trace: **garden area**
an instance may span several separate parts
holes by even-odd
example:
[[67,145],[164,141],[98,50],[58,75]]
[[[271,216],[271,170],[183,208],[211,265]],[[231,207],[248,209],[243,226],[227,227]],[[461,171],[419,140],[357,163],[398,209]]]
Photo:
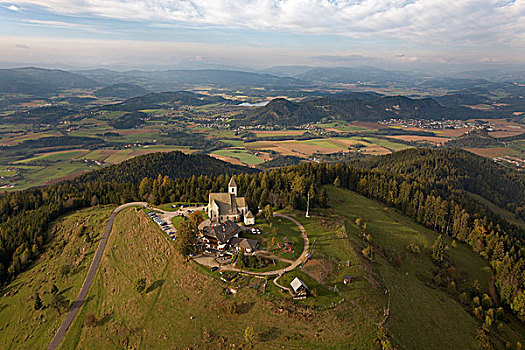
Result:
[[293,260],[297,259],[303,251],[304,247],[304,242],[299,227],[291,221],[282,217],[273,217],[268,220],[260,217],[256,226],[261,232],[261,234],[256,234],[245,232],[241,233],[241,237],[258,240],[259,244],[261,250],[265,250],[278,256],[286,259]]

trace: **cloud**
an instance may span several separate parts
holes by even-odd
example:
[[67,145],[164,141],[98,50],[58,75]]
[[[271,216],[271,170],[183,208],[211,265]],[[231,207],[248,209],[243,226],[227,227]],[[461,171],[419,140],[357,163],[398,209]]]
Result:
[[179,0],[18,0],[19,4],[34,5],[42,7],[52,12],[71,15],[88,15],[100,17],[130,20],[145,20],[166,23],[188,23],[200,25],[211,25],[234,28],[246,28],[262,30],[290,31],[300,33],[323,34],[332,34],[354,38],[373,37],[421,43],[432,43],[444,45],[451,43],[460,43],[464,45],[482,45],[493,42],[523,44],[525,40],[525,1],[499,0],[468,0],[454,1],[432,0],[363,0],[359,1],[347,0]]
[[377,58],[367,56],[352,54],[354,55],[324,55],[312,56],[311,59],[316,61],[341,64],[356,63],[368,63],[372,61],[376,61]]
[[78,23],[65,22],[59,21],[54,21],[40,20],[30,19],[28,20],[23,20],[24,23],[27,23],[33,25],[38,25],[51,26],[63,28],[73,28],[88,29],[93,28],[90,26]]
[[13,11],[19,11],[20,9],[20,8],[14,5],[11,5],[7,6],[3,6],[7,9]]
[[290,49],[274,48],[256,48],[239,45],[199,43],[167,41],[107,40],[85,38],[80,41],[76,38],[40,37],[0,36],[0,47],[13,47],[22,42],[30,47],[30,57],[27,51],[15,50],[7,50],[2,53],[2,61],[11,62],[23,62],[33,64],[47,63],[51,62],[79,66],[96,66],[121,63],[123,62],[138,65],[153,65],[166,67],[188,62],[198,62],[208,64],[218,64],[241,67],[248,61],[253,66],[265,67],[276,64],[308,64],[312,52],[306,53]]

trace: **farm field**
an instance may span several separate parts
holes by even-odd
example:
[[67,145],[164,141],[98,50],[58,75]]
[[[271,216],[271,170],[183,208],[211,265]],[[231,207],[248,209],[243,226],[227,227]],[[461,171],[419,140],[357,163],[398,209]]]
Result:
[[334,122],[330,123],[327,123],[319,124],[320,127],[324,128],[329,131],[342,132],[351,132],[368,131],[372,131],[378,129],[371,129],[361,126],[357,126],[350,124],[352,123],[347,124],[338,122]]
[[212,153],[211,152],[210,156],[214,158],[231,164],[244,166],[247,165],[243,163],[237,158],[235,158],[218,154]]
[[116,164],[131,158],[142,155],[158,152],[168,152],[177,150],[186,153],[192,153],[195,151],[180,147],[159,145],[150,147],[130,148],[118,150],[114,149],[101,149],[97,150],[79,149],[47,152],[15,162],[12,167],[20,170],[17,177],[9,180],[17,184],[13,187],[8,188],[8,190],[18,190],[41,185],[76,176],[86,171],[96,169],[101,166],[87,161],[95,161],[108,164]]
[[[0,138],[0,145],[6,146],[10,146],[15,145],[27,140],[33,140],[45,137],[59,136],[59,132],[31,132],[18,136]],[[14,126],[9,126],[9,130],[10,129]]]
[[292,136],[301,135],[305,133],[305,131],[301,130],[262,130],[261,131],[257,131],[253,132],[255,133],[257,137],[278,136]]
[[14,164],[24,164],[33,162],[38,161],[63,161],[67,160],[76,159],[90,151],[86,150],[68,150],[70,151],[65,151],[47,152],[43,154],[36,155],[35,157],[29,158],[17,162]]
[[257,156],[249,153],[244,149],[239,149],[225,149],[219,150],[212,152],[212,154],[236,159],[242,164],[249,165],[255,165],[260,164],[264,162],[264,160]]
[[485,157],[492,158],[499,157],[512,153],[512,149],[511,149],[507,147],[492,147],[488,148],[469,148],[465,149],[475,154]]
[[18,165],[14,166],[19,170],[19,176],[9,180],[9,184],[14,182],[15,186],[6,188],[7,191],[19,190],[51,183],[78,175],[83,172],[97,168],[92,165],[84,163],[85,162],[67,160],[43,166],[37,165]]
[[[337,138],[319,139],[299,141],[277,141],[273,142],[265,141],[258,141],[244,144],[248,149],[261,150],[269,150],[284,155],[289,155],[303,158],[307,158],[316,154],[328,154],[342,152],[347,152],[349,147],[361,145],[361,151],[365,154],[386,154],[392,152],[384,147],[367,140],[355,136],[350,138]],[[394,144],[399,148],[408,148],[407,146],[399,144]],[[390,143],[385,139],[383,143]]]
[[380,146],[385,148],[393,152],[403,150],[409,148],[411,148],[411,146],[406,145],[389,141],[390,140],[376,138],[368,137],[363,138],[368,141],[372,144]]
[[429,143],[438,145],[446,142],[452,140],[452,138],[443,137],[439,137],[412,135],[394,135],[392,136],[388,136],[388,139],[389,138],[406,141],[412,141],[424,143]]
[[17,174],[18,172],[17,170],[5,168],[0,168],[0,177],[11,177]]
[[[35,186],[66,177],[71,177],[91,167],[87,165],[62,164],[78,160],[116,164],[141,154],[179,150],[186,153],[203,152],[215,158],[234,164],[255,167],[281,156],[294,156],[310,161],[342,159],[361,155],[383,155],[411,147],[397,141],[428,143],[438,146],[465,133],[477,125],[491,125],[490,135],[500,137],[521,134],[525,128],[518,119],[469,120],[465,122],[453,121],[445,129],[435,125],[425,126],[425,120],[407,121],[355,121],[333,120],[292,127],[286,127],[258,125],[234,128],[228,125],[235,121],[237,113],[254,108],[231,105],[210,104],[201,106],[156,105],[136,111],[145,113],[137,124],[115,123],[128,112],[111,107],[90,109],[60,101],[57,105],[87,113],[74,115],[54,124],[35,124],[31,121],[25,124],[0,124],[0,145],[16,146],[24,141],[48,137],[72,136],[97,138],[100,144],[94,145],[90,142],[71,147],[66,151],[52,147],[32,149],[30,145],[14,159],[3,159],[1,165],[26,164],[50,167],[54,176],[36,181],[17,178],[18,184],[12,190]],[[86,106],[123,102],[122,98],[95,98],[91,90],[70,90],[46,100],[38,98],[25,101],[2,112],[30,109],[41,103],[55,104],[57,99],[67,97],[94,98]],[[489,148],[470,149],[474,153],[491,158],[504,155],[525,159],[523,141],[513,141],[501,149]],[[234,100],[253,101],[252,93],[263,93],[265,89],[254,88],[249,91],[229,92],[208,87],[198,90],[207,95],[233,96]],[[182,140],[183,146],[169,145],[178,142],[170,137],[174,131],[186,133],[189,140]],[[301,140],[292,139],[307,132],[315,139]],[[265,137],[276,137],[285,139],[278,141],[263,141]],[[389,130],[407,133],[407,135],[389,135]],[[417,135],[423,131],[436,134],[432,136]],[[43,176],[49,172],[41,172],[42,168],[33,168]],[[265,96],[256,99],[271,100],[264,92]],[[119,129],[113,125],[123,125],[127,128]],[[261,152],[256,155],[250,151]],[[337,153],[341,156],[331,156]]]

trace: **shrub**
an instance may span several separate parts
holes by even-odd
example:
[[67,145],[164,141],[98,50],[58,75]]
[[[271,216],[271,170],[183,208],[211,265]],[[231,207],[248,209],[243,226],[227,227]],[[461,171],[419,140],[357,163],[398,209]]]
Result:
[[97,325],[98,321],[96,317],[93,313],[89,313],[86,318],[85,323],[86,326],[89,327],[94,327]]
[[137,291],[137,292],[141,293],[145,290],[146,286],[146,279],[144,278],[140,278],[135,281],[134,286]]
[[421,249],[419,245],[415,243],[411,243],[407,245],[406,248],[409,252],[413,254],[418,255],[421,253]]

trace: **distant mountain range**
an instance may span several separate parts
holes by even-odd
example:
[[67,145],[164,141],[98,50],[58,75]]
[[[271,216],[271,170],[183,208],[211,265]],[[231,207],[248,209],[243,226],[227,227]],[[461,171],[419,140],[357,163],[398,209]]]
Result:
[[296,78],[286,77],[280,77],[270,74],[228,70],[205,69],[201,70],[178,70],[156,71],[143,71],[135,70],[123,72],[118,72],[102,69],[92,70],[75,71],[75,73],[107,85],[118,83],[128,83],[137,84],[155,90],[181,90],[185,88],[189,85],[209,85],[227,87],[243,86],[266,87],[270,86],[281,87],[287,87],[304,86],[309,84]]
[[393,71],[389,71],[378,68],[372,67],[349,68],[345,67],[340,67],[336,68],[314,68],[302,73],[295,75],[294,77],[301,80],[309,82],[334,83],[354,84],[358,83],[377,84],[406,83],[414,84],[418,78],[406,72]]
[[55,93],[60,90],[76,88],[93,88],[102,85],[87,77],[61,70],[53,70],[29,67],[28,68],[0,69],[0,93],[18,93],[36,95],[43,95],[51,93]]
[[[335,67],[281,66],[269,68],[260,72],[253,72],[215,69],[148,71],[133,70],[122,72],[105,69],[98,69],[69,71],[32,68],[0,69],[0,93],[8,93],[23,94],[44,97],[68,89],[86,89],[95,90],[95,95],[101,97],[131,98],[144,95],[150,92],[192,90],[204,88],[222,88],[237,89],[249,94],[250,89],[254,89],[252,94],[267,97],[285,95],[291,98],[312,95],[320,97],[345,84],[355,84],[364,87],[369,86],[371,91],[376,87],[404,87],[417,89],[436,95],[436,100],[444,106],[455,107],[493,102],[500,96],[504,95],[508,98],[525,96],[525,85],[512,80],[491,80],[473,77],[475,72],[469,72],[450,77],[419,73],[387,70],[373,67]],[[90,101],[76,100],[75,104],[82,104]],[[521,73],[517,72],[514,76],[520,79]],[[509,73],[505,77],[512,79],[513,75]],[[440,96],[444,91],[448,91],[448,95]],[[487,72],[481,76],[488,76]]]

